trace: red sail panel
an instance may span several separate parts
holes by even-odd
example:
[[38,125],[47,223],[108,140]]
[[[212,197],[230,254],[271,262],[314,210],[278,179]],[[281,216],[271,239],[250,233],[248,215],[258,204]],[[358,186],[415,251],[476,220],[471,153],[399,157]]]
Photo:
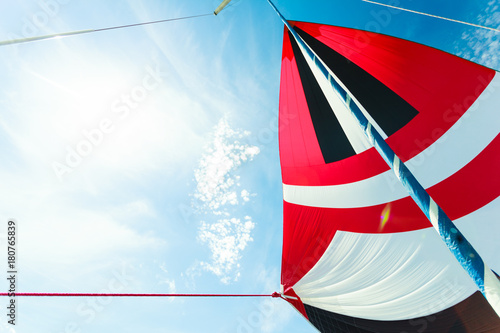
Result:
[[[473,103],[491,81],[495,74],[493,70],[478,65],[429,47],[393,37],[351,29],[308,23],[297,22],[295,26],[355,64],[399,95],[417,110],[419,114],[401,129],[392,135],[387,141],[400,158],[405,161],[421,152],[445,133]],[[280,124],[280,147],[289,147],[281,153],[283,180],[285,184],[308,185],[332,185],[356,181],[386,171],[388,167],[375,150],[370,150],[343,160],[339,163],[318,163],[318,156],[308,150],[300,150],[298,142],[310,146],[315,144],[310,135],[311,126],[295,125],[303,116],[308,107],[303,97],[298,96],[302,90],[299,83],[291,81],[297,78],[297,72],[289,59],[294,59],[288,35],[285,34],[280,99],[282,118]],[[294,99],[298,102],[294,108],[290,104]],[[302,132],[296,130],[296,126],[302,126]],[[310,155],[316,158],[309,163]]]

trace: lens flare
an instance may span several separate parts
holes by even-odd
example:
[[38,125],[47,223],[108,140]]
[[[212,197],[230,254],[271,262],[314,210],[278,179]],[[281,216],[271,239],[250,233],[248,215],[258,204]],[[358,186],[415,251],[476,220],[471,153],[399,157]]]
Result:
[[389,202],[384,208],[382,211],[380,218],[380,224],[378,230],[379,232],[383,230],[386,224],[389,219],[391,210],[391,205]]

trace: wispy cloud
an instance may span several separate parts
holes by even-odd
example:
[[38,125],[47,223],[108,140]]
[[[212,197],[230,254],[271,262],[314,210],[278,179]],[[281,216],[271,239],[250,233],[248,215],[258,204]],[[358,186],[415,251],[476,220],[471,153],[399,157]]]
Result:
[[[497,70],[500,68],[500,36],[497,32],[490,30],[475,28],[463,33],[462,37],[467,43],[468,49],[465,50],[457,46],[457,55]],[[497,28],[500,24],[500,6],[497,0],[491,0],[488,3],[483,13],[476,18],[475,23],[490,27]]]
[[[288,303],[278,299],[265,298],[253,302],[254,306],[250,311],[240,316],[237,321],[238,325],[235,331],[240,332],[261,332],[265,333],[278,332],[282,332],[292,319],[295,311]],[[277,290],[277,282],[280,274],[279,269],[275,267],[268,270],[262,266],[257,269],[259,273],[255,278],[258,285],[262,286],[262,290],[266,292]],[[254,319],[259,317],[259,321]]]
[[[170,275],[166,267],[166,266],[165,262],[160,265],[160,269],[162,272],[162,274],[157,276],[157,279],[159,279],[159,284],[162,285],[166,285],[166,293],[171,293],[169,294],[176,293],[177,291],[175,279],[170,278],[169,275]],[[169,297],[169,301],[174,301],[175,297]]]
[[[258,327],[258,331],[265,333],[279,332],[281,328],[286,326],[289,323],[293,316],[295,311],[287,302],[278,302],[274,299],[266,299],[260,301],[260,304],[259,308],[264,315],[260,327]],[[273,290],[276,286],[276,281],[279,281],[280,271],[276,268],[268,269],[262,268],[261,273],[258,277],[258,281],[267,289],[264,290]]]
[[242,252],[250,241],[252,241],[251,234],[255,224],[250,216],[239,217],[235,207],[249,201],[251,194],[247,189],[242,189],[239,180],[238,169],[242,164],[251,160],[260,152],[258,147],[239,142],[250,133],[232,129],[225,118],[219,121],[214,130],[212,139],[200,161],[198,168],[195,172],[196,188],[194,196],[199,204],[199,211],[205,214],[205,220],[201,222],[199,230],[199,239],[208,246],[211,252],[211,261],[199,263],[203,268],[214,273],[224,284],[237,280],[239,276],[239,262]]
[[9,326],[13,326],[11,325],[6,323],[2,323],[0,327],[1,328],[2,328],[1,332],[12,333],[16,333],[16,330],[13,328]]
[[202,273],[201,264],[199,261],[195,261],[184,273],[181,273],[181,277],[185,287],[187,290],[194,291],[196,288],[196,279],[201,276]]
[[[40,63],[28,51],[8,61],[9,65],[15,64],[17,71],[5,73],[7,85],[2,90],[0,101],[3,111],[0,117],[0,129],[3,133],[0,146],[8,162],[0,166],[0,178],[8,190],[0,193],[3,204],[0,210],[1,217],[18,219],[22,233],[19,241],[23,254],[23,265],[38,274],[49,277],[59,285],[75,286],[89,281],[82,276],[93,270],[97,276],[103,276],[103,267],[111,266],[122,259],[132,262],[148,251],[163,249],[166,243],[151,229],[133,221],[151,221],[157,218],[154,204],[147,195],[128,192],[131,183],[119,176],[135,160],[140,174],[148,174],[147,165],[156,164],[160,170],[167,158],[157,160],[150,157],[166,155],[164,141],[172,141],[164,136],[165,129],[162,125],[171,119],[146,102],[141,110],[113,134],[98,137],[98,143],[86,154],[84,162],[61,183],[51,167],[53,161],[64,163],[68,155],[66,147],[73,149],[83,141],[92,142],[82,133],[94,130],[101,119],[112,117],[112,102],[142,83],[147,66],[154,63],[143,62],[136,75],[117,76],[128,71],[120,60],[109,66],[106,58],[92,54],[97,49],[72,39],[73,50],[69,50],[60,42],[46,48],[40,47]],[[40,281],[26,274],[25,287],[35,290],[40,287]],[[147,123],[144,129],[127,132],[129,126],[141,124],[144,118]],[[121,137],[134,138],[130,141],[120,141]],[[153,102],[159,93],[149,95]],[[0,239],[6,236],[0,230]],[[36,44],[22,47],[34,48]]]

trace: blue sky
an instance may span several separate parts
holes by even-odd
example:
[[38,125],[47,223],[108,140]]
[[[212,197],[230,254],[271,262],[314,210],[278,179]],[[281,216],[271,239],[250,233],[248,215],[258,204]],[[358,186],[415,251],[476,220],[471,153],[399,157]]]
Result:
[[[265,0],[235,0],[218,17],[208,17],[2,47],[0,53],[0,147],[3,157],[0,166],[0,192],[1,242],[5,242],[6,220],[13,218],[18,222],[18,292],[104,292],[269,293],[279,290],[281,256],[282,198],[277,135],[278,92],[283,25]],[[269,299],[48,299],[18,298],[18,332],[316,332],[310,325],[284,301]],[[275,2],[285,17],[371,30],[427,44],[499,70],[499,34],[417,15],[394,11],[360,1],[280,1]],[[219,4],[219,0],[126,1],[118,2],[63,0],[0,2],[0,40],[209,13]],[[498,2],[463,1],[458,7],[455,1],[422,2],[401,0],[392,2],[407,8],[494,27],[500,24]],[[14,332],[3,314],[0,328],[6,332]],[[0,260],[6,263],[6,252],[0,252]]]

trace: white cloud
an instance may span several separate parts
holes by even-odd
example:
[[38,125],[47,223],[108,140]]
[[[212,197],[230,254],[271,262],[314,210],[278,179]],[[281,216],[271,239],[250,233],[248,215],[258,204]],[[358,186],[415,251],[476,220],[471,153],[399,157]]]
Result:
[[250,198],[250,193],[246,190],[242,190],[240,195],[244,202],[248,202],[250,200],[249,196]]
[[202,157],[199,164],[199,168],[195,171],[196,189],[194,195],[201,207],[201,211],[215,218],[216,222],[202,221],[199,231],[199,237],[200,241],[207,244],[211,252],[211,262],[200,262],[202,268],[212,272],[222,280],[223,284],[238,280],[239,275],[239,261],[245,248],[252,239],[250,234],[256,225],[250,216],[238,217],[234,216],[234,208],[238,205],[249,201],[251,194],[247,189],[240,189],[238,169],[242,164],[251,160],[260,152],[258,147],[242,143],[239,140],[250,134],[232,129],[225,118],[222,118],[214,129],[213,138]]
[[211,263],[201,263],[202,267],[212,272],[220,278],[223,283],[229,283],[232,279],[236,281],[239,276],[239,272],[233,273],[239,266],[238,262],[241,258],[241,253],[246,247],[248,242],[252,241],[251,232],[255,226],[250,217],[246,216],[243,221],[237,218],[225,219],[221,219],[216,222],[211,224],[203,222],[200,228],[199,237],[201,241],[207,243],[212,254]]
[[164,279],[166,280],[162,281],[162,284],[166,284],[168,287],[168,293],[176,293],[176,287],[175,280],[171,279]]
[[[463,40],[467,41],[468,49],[465,50],[457,47],[457,55],[497,70],[500,68],[500,35],[495,31],[479,28],[475,28],[463,33],[462,38]],[[491,0],[485,9],[483,14],[479,15],[475,21],[478,24],[489,27],[497,28],[500,24],[500,6],[496,0]]]
[[[207,151],[200,160],[199,167],[195,172],[195,176],[197,187],[194,196],[202,202],[205,208],[215,212],[223,206],[228,204],[235,205],[239,204],[237,192],[234,188],[238,187],[239,176],[232,173],[243,163],[253,159],[260,151],[258,147],[240,143],[238,140],[248,135],[248,132],[242,132],[236,131],[230,128],[226,119],[222,118],[215,128],[213,140],[206,150]],[[246,194],[249,191],[243,190]]]

